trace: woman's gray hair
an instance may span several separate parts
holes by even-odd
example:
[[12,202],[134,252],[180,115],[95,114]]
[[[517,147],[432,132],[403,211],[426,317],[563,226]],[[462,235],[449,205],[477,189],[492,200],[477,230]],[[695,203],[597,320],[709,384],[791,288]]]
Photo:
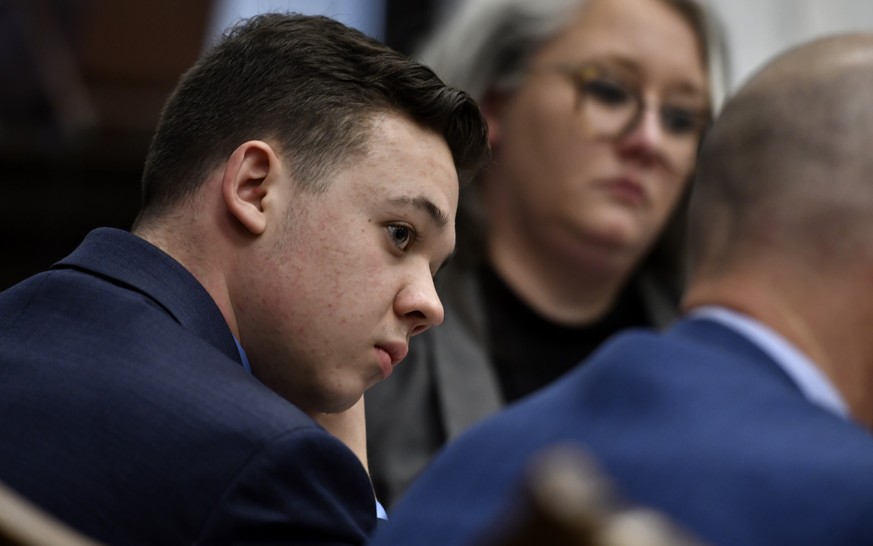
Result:
[[[463,89],[480,103],[490,88],[502,88],[518,80],[529,58],[546,42],[572,23],[574,13],[582,7],[586,0],[463,0],[440,21],[418,52],[418,58],[433,69],[447,84]],[[720,21],[704,0],[661,0],[678,11],[692,27],[698,37],[710,82],[712,108],[715,112],[724,100],[729,82],[729,61],[725,38]]]
[[449,18],[438,23],[436,31],[424,45],[419,56],[421,61],[430,66],[448,84],[465,90],[476,100],[481,102],[486,92],[493,87],[503,87],[506,82],[518,79],[526,60],[546,41],[557,34],[572,21],[572,14],[583,3],[579,0],[465,0],[459,5]]

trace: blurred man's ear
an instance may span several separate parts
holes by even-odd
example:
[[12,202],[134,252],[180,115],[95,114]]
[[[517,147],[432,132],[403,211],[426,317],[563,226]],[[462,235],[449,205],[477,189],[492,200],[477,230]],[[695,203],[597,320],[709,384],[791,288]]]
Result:
[[488,136],[489,144],[495,154],[498,149],[502,137],[501,124],[503,113],[507,99],[507,94],[491,88],[485,94],[480,104],[480,107],[487,123],[488,129]]

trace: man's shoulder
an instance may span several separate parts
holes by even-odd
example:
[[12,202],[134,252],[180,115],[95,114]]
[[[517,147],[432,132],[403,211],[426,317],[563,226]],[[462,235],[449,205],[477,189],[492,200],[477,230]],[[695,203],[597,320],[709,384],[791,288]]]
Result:
[[[476,426],[449,447],[435,461],[395,512],[401,531],[417,536],[437,531],[439,516],[450,515],[457,528],[470,532],[496,515],[538,454],[553,445],[575,444],[590,452],[629,499],[664,510],[706,537],[733,537],[727,543],[773,543],[816,543],[783,541],[807,533],[826,538],[828,525],[856,537],[871,536],[873,528],[863,520],[873,514],[873,438],[862,428],[807,401],[798,390],[770,370],[755,371],[756,367],[772,365],[754,351],[742,356],[721,350],[724,332],[713,330],[700,337],[632,330],[615,337],[570,375]],[[431,506],[458,498],[483,508],[478,512],[441,510],[435,515]],[[853,510],[822,509],[822,498],[838,499]],[[710,506],[719,506],[732,516],[726,518]],[[762,532],[764,519],[773,531]]]
[[[657,449],[664,453],[665,463],[686,455],[701,460],[732,456],[755,458],[764,465],[771,456],[774,464],[793,450],[829,453],[829,444],[850,442],[857,453],[872,453],[873,439],[856,425],[808,401],[799,390],[765,354],[752,347],[736,347],[736,353],[723,350],[725,340],[740,343],[721,332],[708,333],[714,340],[646,330],[631,330],[613,337],[587,360],[558,381],[475,426],[456,448],[532,451],[550,443],[568,441],[594,446],[608,455],[634,452],[630,445],[645,445],[654,451],[649,459],[656,460]],[[805,442],[816,444],[803,449]]]
[[[225,352],[187,328],[147,295],[79,270],[63,269],[42,274],[2,295],[2,314],[15,308],[14,324],[0,328],[0,400],[16,417],[0,424],[4,437],[17,439],[0,451],[4,477],[52,511],[88,530],[98,531],[101,525],[92,518],[100,510],[114,521],[105,527],[111,542],[126,542],[131,533],[154,537],[156,544],[180,533],[190,542],[210,510],[227,525],[245,525],[250,498],[263,499],[256,516],[304,530],[312,518],[325,518],[325,514],[355,513],[353,520],[334,524],[354,536],[375,512],[365,472],[350,450],[301,411],[259,382]],[[231,533],[256,532],[254,524],[249,531],[221,527]],[[322,496],[308,503],[307,495],[319,491]],[[292,519],[281,515],[284,510],[300,514]],[[84,487],[80,476],[92,476]],[[164,494],[174,497],[169,506]]]

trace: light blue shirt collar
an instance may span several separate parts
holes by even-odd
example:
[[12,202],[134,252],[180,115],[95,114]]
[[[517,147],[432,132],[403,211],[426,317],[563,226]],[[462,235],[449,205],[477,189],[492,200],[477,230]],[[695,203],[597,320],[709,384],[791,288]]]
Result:
[[778,364],[795,383],[809,401],[845,418],[850,416],[847,404],[834,386],[820,369],[802,352],[777,332],[760,322],[744,314],[719,306],[705,306],[693,310],[688,316],[693,319],[703,318],[715,321],[737,332],[756,345]]
[[377,500],[376,501],[376,509],[377,519],[384,520],[388,520],[388,516],[386,511],[381,503]]
[[251,375],[252,373],[251,367],[249,361],[245,352],[238,339],[234,336],[233,336],[241,358],[243,368]]

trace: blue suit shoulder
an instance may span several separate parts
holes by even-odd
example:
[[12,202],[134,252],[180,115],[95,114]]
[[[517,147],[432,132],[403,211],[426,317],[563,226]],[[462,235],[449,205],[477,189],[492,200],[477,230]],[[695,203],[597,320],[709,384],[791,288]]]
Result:
[[475,427],[442,452],[392,512],[389,523],[378,534],[375,544],[470,544],[491,526],[511,523],[505,520],[531,460],[546,447],[566,443],[581,446],[592,453],[625,498],[663,511],[712,544],[770,545],[775,544],[873,544],[873,439],[867,431],[809,402],[774,363],[754,346],[725,329],[708,327],[691,335],[682,327],[660,334],[640,330],[617,335],[583,364],[559,381]]
[[[104,232],[97,242],[75,254],[61,267],[28,280],[0,295],[0,414],[0,479],[77,529],[110,544],[227,544],[268,539],[286,543],[362,544],[375,527],[375,504],[367,474],[352,452],[303,413],[245,372],[228,326],[203,288],[173,261],[125,235]],[[128,274],[128,257],[138,256],[135,274]]]

